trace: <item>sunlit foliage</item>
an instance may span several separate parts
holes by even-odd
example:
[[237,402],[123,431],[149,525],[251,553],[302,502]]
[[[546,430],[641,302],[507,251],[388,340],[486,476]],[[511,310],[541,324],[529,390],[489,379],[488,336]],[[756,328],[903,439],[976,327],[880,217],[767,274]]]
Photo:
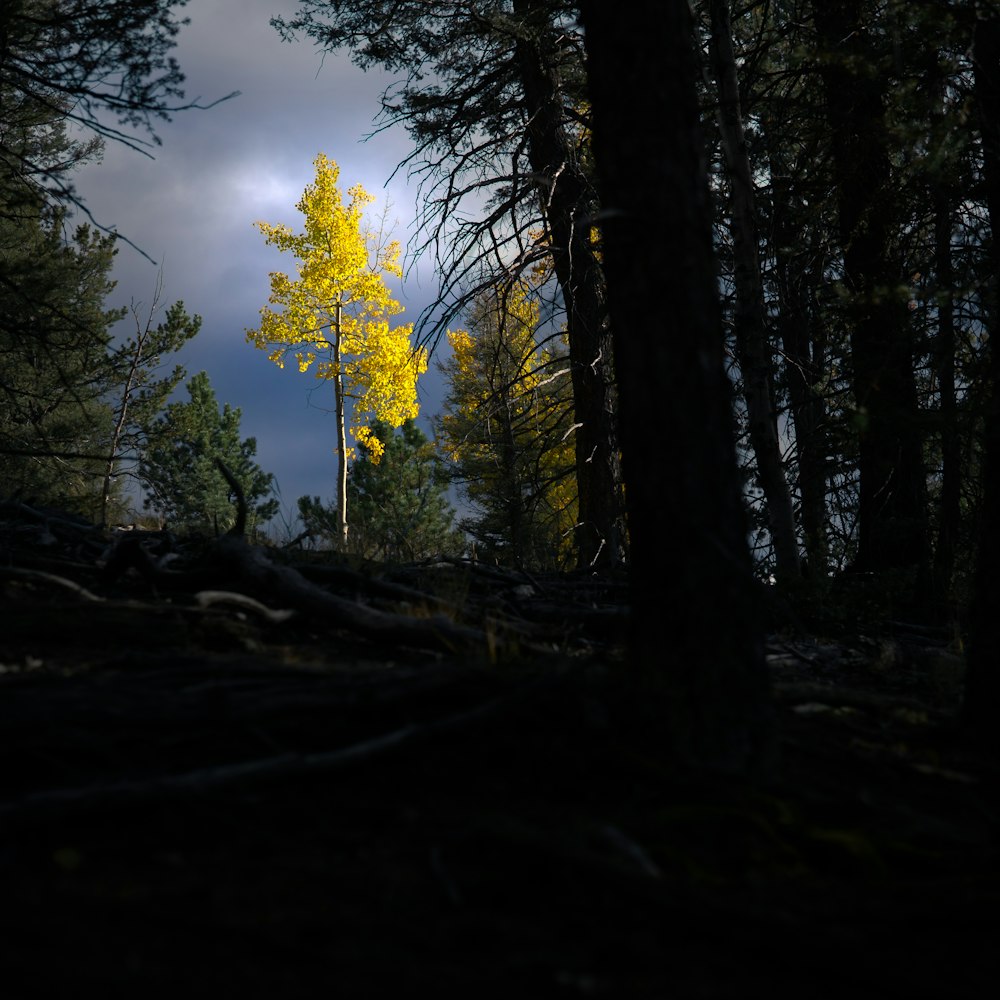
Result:
[[247,340],[259,349],[269,350],[269,360],[283,368],[289,354],[295,357],[300,373],[313,368],[317,378],[331,382],[334,393],[338,465],[336,506],[341,544],[347,541],[347,463],[355,451],[346,444],[347,400],[351,400],[350,430],[358,443],[367,447],[372,462],[378,462],[384,447],[370,427],[375,420],[394,428],[417,415],[416,381],[427,368],[427,351],[411,345],[412,323],[390,327],[390,319],[403,311],[386,284],[385,275],[401,278],[400,245],[367,228],[362,213],[374,199],[359,184],[349,189],[346,205],[338,187],[339,169],[336,163],[320,153],[314,161],[316,175],[296,206],[305,218],[305,229],[299,234],[282,224],[255,223],[270,244],[297,257],[297,281],[282,272],[270,273],[271,293],[257,329],[247,330]]
[[577,518],[571,392],[567,360],[560,335],[539,344],[539,307],[530,285],[522,282],[480,297],[468,315],[468,329],[448,333],[453,356],[440,367],[451,383],[440,424],[441,443],[468,500],[478,513],[461,524],[475,538],[480,555],[521,566],[562,569],[572,564],[574,526]]
[[[351,526],[347,551],[365,558],[391,562],[410,562],[434,557],[462,555],[467,540],[453,525],[455,512],[448,500],[448,474],[434,444],[411,419],[395,430],[377,422],[372,433],[383,447],[381,461],[371,462],[369,445],[362,446],[357,460],[351,463],[348,481],[348,500],[351,511]],[[336,537],[337,512],[317,497],[304,496],[298,499],[299,514],[307,530],[320,542]]]
[[[378,419],[394,427],[417,415],[416,380],[427,368],[427,352],[411,347],[412,323],[390,327],[389,320],[404,309],[391,295],[383,275],[401,277],[399,242],[382,242],[379,234],[366,231],[362,212],[374,200],[360,184],[350,188],[346,205],[337,186],[339,167],[322,153],[315,159],[316,176],[296,206],[305,218],[305,228],[300,234],[281,224],[256,223],[268,243],[299,259],[297,280],[282,272],[272,272],[269,305],[262,308],[260,327],[247,332],[248,341],[269,352],[268,359],[283,368],[289,354],[294,355],[301,373],[313,368],[317,378],[335,381],[337,390],[354,401],[351,429],[356,439],[369,445],[373,461],[381,454],[381,442],[371,434],[369,423]],[[351,448],[344,457],[354,457]]]

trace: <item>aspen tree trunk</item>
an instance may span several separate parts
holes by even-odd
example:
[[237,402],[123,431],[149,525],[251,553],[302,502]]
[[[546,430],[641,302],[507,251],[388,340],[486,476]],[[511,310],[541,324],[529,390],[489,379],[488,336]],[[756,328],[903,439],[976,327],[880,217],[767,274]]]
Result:
[[719,102],[718,120],[731,188],[730,229],[734,246],[734,276],[736,299],[734,321],[737,350],[749,423],[749,435],[768,512],[768,523],[775,554],[775,573],[779,582],[787,584],[800,578],[801,570],[792,499],[783,468],[771,379],[773,360],[767,333],[763,285],[760,268],[754,188],[744,134],[728,0],[710,0],[711,34],[711,55]]
[[607,322],[603,271],[590,238],[590,226],[586,219],[595,206],[592,186],[563,127],[564,112],[559,84],[546,55],[559,42],[549,27],[551,14],[547,0],[514,0],[514,9],[528,29],[518,38],[517,49],[528,120],[527,130],[529,161],[538,179],[541,205],[551,237],[554,268],[565,302],[575,417],[575,447],[579,521],[576,538],[580,568],[620,564],[624,558],[626,537],[617,426],[617,410],[612,339]]
[[582,4],[588,57],[587,70],[594,117],[594,148],[601,187],[605,261],[621,403],[620,422],[631,543],[630,578],[632,613],[630,664],[663,714],[665,734],[677,758],[695,767],[742,776],[767,768],[774,744],[772,713],[733,440],[730,384],[724,369],[724,344],[711,235],[711,213],[695,86],[697,67],[688,0],[638,0],[626,6],[593,0]]
[[968,733],[1000,754],[1000,672],[997,668],[997,655],[1000,648],[1000,351],[998,347],[1000,328],[996,308],[1000,292],[1000,119],[1000,18],[976,21],[973,48],[974,83],[982,136],[986,197],[991,226],[992,306],[987,313],[990,318],[989,365],[991,395],[986,424],[986,464],[984,478],[985,501],[981,524],[963,712],[963,720]]
[[341,343],[342,305],[339,301],[335,307],[333,326],[334,331],[333,348],[333,363],[336,374],[334,378],[335,410],[338,461],[337,468],[337,527],[341,548],[345,552],[348,535],[347,510],[347,467],[345,406],[343,380],[341,369]]

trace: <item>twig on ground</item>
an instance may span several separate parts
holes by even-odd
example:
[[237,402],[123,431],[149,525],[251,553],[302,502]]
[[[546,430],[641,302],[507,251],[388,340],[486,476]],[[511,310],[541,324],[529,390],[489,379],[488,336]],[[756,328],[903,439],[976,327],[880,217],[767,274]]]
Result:
[[200,608],[206,608],[216,605],[227,605],[250,611],[271,623],[279,624],[294,616],[295,611],[287,609],[271,609],[261,602],[244,594],[228,591],[204,590],[196,593],[194,597]]
[[103,599],[76,582],[54,574],[42,571],[13,567],[0,567],[0,578],[19,579],[51,584],[73,592],[85,600],[97,602]]

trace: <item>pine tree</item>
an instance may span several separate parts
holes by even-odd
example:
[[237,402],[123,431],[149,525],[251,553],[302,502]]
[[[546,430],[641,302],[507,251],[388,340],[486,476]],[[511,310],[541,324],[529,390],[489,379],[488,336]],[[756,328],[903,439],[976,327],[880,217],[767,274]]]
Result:
[[[466,539],[454,526],[455,512],[447,498],[448,476],[434,444],[410,419],[396,430],[381,422],[373,424],[372,432],[383,448],[378,462],[373,461],[369,443],[361,444],[357,458],[352,462],[348,477],[348,495],[352,516],[347,551],[367,558],[390,562],[411,562],[436,556],[461,554],[466,546]],[[336,538],[336,511],[323,505],[318,497],[302,497],[299,501],[299,511],[304,523],[315,535]]]
[[113,413],[114,423],[103,481],[101,520],[106,523],[112,493],[122,475],[134,475],[136,461],[146,436],[146,430],[155,419],[174,390],[185,377],[185,369],[178,364],[165,376],[156,377],[166,355],[176,352],[199,332],[202,317],[188,315],[182,302],[178,301],[167,309],[164,321],[152,327],[161,287],[158,283],[154,299],[144,323],[141,319],[138,306],[133,305],[132,311],[137,333],[115,348],[109,360],[114,374]]
[[254,460],[257,445],[254,438],[240,439],[241,410],[225,404],[221,413],[207,373],[203,372],[189,379],[187,387],[190,401],[170,403],[148,430],[148,443],[141,459],[139,477],[148,494],[144,503],[173,527],[194,531],[218,533],[228,529],[236,520],[235,498],[215,464],[220,459],[241,484],[248,509],[248,531],[265,522],[277,513],[279,502],[272,496],[273,476],[264,472]]
[[[3,491],[102,519],[118,488],[107,470],[121,434],[112,399],[122,395],[109,330],[126,310],[106,310],[115,238],[81,225],[68,237],[67,205],[81,206],[73,186],[72,169],[100,154],[105,137],[135,146],[156,141],[151,122],[168,118],[173,100],[181,98],[179,67],[168,55],[178,28],[173,9],[185,0],[111,0],[107,3],[19,0],[4,4],[0,19],[0,472]],[[119,130],[116,124],[145,129],[148,140]]]
[[[158,145],[154,122],[169,120],[173,112],[201,106],[183,101],[183,74],[171,51],[183,20],[175,16],[186,0],[5,0],[0,15],[0,171],[6,166],[53,204],[81,204],[72,183],[71,169],[108,139],[138,148]],[[40,114],[49,121],[72,122],[78,135],[90,135],[92,139],[75,144],[68,156],[51,157],[43,145],[23,145],[19,132],[26,121],[36,123]]]
[[105,299],[113,286],[109,276],[114,253],[113,241],[82,225],[71,242],[64,239],[64,213],[40,208],[31,215],[22,204],[16,219],[0,217],[0,471],[3,493],[96,517],[100,516],[102,457],[107,455],[113,428],[111,409],[104,400],[112,378],[108,364],[109,328],[123,314],[105,309]]

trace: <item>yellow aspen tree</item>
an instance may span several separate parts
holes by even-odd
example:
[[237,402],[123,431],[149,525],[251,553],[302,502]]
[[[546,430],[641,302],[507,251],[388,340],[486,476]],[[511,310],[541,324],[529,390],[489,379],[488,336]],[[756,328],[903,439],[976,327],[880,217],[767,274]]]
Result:
[[[268,353],[269,360],[283,368],[288,357],[293,355],[302,374],[313,369],[316,378],[331,382],[334,390],[338,465],[337,490],[338,531],[342,545],[347,539],[347,465],[355,450],[347,445],[347,431],[367,449],[371,461],[378,463],[383,446],[370,427],[377,420],[396,428],[417,415],[416,381],[427,368],[427,351],[412,346],[412,323],[390,327],[390,319],[404,309],[391,295],[384,275],[401,276],[400,245],[366,229],[363,212],[375,200],[360,184],[348,189],[349,202],[345,204],[338,186],[339,169],[336,163],[320,153],[315,160],[315,180],[307,186],[296,207],[305,218],[304,232],[294,233],[288,226],[255,222],[269,244],[298,258],[296,281],[283,272],[271,272],[269,303],[260,310],[260,327],[246,331],[247,341]],[[347,399],[353,402],[350,425],[346,420]]]

